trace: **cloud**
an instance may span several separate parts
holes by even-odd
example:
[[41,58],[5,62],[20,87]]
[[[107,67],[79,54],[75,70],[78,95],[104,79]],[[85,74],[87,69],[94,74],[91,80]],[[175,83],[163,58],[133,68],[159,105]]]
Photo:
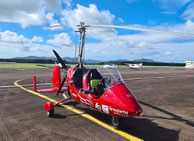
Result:
[[[182,62],[185,60],[189,60],[187,56],[192,56],[194,43],[194,40],[188,39],[188,43],[185,42],[185,38],[181,37],[155,33],[145,32],[136,32],[132,34],[122,35],[119,34],[115,28],[91,28],[93,27],[87,29],[87,37],[97,39],[99,42],[93,43],[90,41],[86,40],[86,57],[89,58],[110,60],[111,59],[127,59],[132,60],[142,58],[152,59],[158,61],[167,61],[176,60]],[[80,20],[86,24],[103,24],[110,25],[114,23],[115,19],[118,21],[123,22],[122,18],[117,18],[108,10],[99,10],[95,4],[91,4],[88,6],[77,5],[74,9],[71,9],[71,0],[60,0],[54,3],[54,0],[49,1],[41,0],[33,0],[26,1],[22,0],[15,1],[7,2],[0,1],[0,17],[1,21],[20,23],[24,27],[30,25],[41,25],[45,23],[49,23],[52,25],[58,24],[56,17],[60,17],[62,13],[61,22],[65,24],[79,24]],[[61,55],[74,57],[74,48],[69,47],[73,44],[68,34],[64,33],[54,35],[53,39],[45,41],[40,37],[36,35],[31,39],[25,37],[14,32],[8,30],[4,32],[0,32],[1,57],[11,56],[12,57],[33,55],[34,56],[53,56],[51,49],[55,49],[60,52],[65,52]],[[132,26],[146,28],[150,28],[177,32],[194,33],[194,26],[192,9],[193,5],[189,5],[187,9],[182,15],[187,21],[183,24],[179,24],[171,26],[167,24],[155,26],[129,25]],[[175,12],[167,8],[171,6],[162,7],[163,4],[168,3],[174,5],[170,2],[165,0],[164,1],[154,0],[159,3],[164,12]],[[66,9],[62,10],[60,4],[61,2],[65,3],[67,7]],[[185,5],[190,0],[181,0],[180,2]],[[178,1],[174,6],[181,7]],[[156,25],[154,22],[150,21],[150,25]],[[177,40],[181,41],[178,44]],[[7,9],[3,8],[7,6]]]
[[29,41],[31,40],[26,38],[22,35],[17,35],[17,33],[9,31],[9,30],[4,31],[6,32],[0,32],[0,42],[11,43],[23,44],[31,42]]
[[43,41],[42,37],[39,37],[35,35],[32,39],[33,42],[43,42]]
[[187,7],[186,11],[182,14],[182,18],[183,17],[187,20],[194,20],[194,3],[192,3]]
[[[32,52],[36,49],[37,44],[34,44],[33,41],[37,41],[40,40],[40,37],[34,36],[32,40],[25,37],[23,36],[25,35],[18,35],[17,33],[7,30],[3,32],[0,32],[0,38],[1,54],[1,58],[11,58],[35,53],[36,52]],[[39,53],[36,51],[37,54],[40,54],[40,51]]]
[[[45,44],[42,38],[36,35],[31,39],[24,37],[24,35],[18,35],[17,33],[7,30],[8,31],[0,32],[0,44],[1,50],[0,49],[1,57],[2,58],[11,58],[15,57],[34,56],[46,56],[54,56],[51,50],[54,49],[60,52],[65,52],[65,54],[60,54],[63,56],[68,56],[70,57],[74,55],[74,48],[70,48],[66,46],[72,43],[68,35],[65,33],[57,35],[55,35],[55,39],[49,41],[55,45],[60,45],[63,47],[61,48],[56,48],[55,46],[51,45]],[[41,43],[41,44],[39,43],[40,41]]]
[[[54,14],[53,13],[50,13],[46,14],[46,16],[50,24],[50,26],[57,25],[59,25],[59,22],[58,21],[54,19]],[[55,30],[59,28],[50,28],[51,30]]]
[[56,34],[54,37],[54,39],[47,40],[47,43],[54,45],[55,46],[62,47],[66,46],[64,47],[71,46],[72,46],[72,42],[68,34],[66,33],[62,33],[60,34]]
[[165,55],[173,55],[172,52],[168,52],[170,51],[166,52],[165,51]]
[[53,15],[50,14],[53,13],[48,11],[58,12],[61,10],[61,2],[63,1],[59,0],[55,1],[56,0],[16,0],[18,1],[13,0],[5,1],[1,0],[0,3],[0,21],[6,22],[10,22],[17,23],[21,24],[23,28],[29,25],[41,25],[47,23],[54,22],[56,23],[53,18]]
[[[145,58],[154,59],[159,61],[159,58],[163,58],[165,56],[170,56],[165,53],[169,52],[168,49],[169,43],[173,43],[177,45],[176,41],[179,40],[184,42],[186,38],[178,36],[175,36],[150,32],[138,32],[133,34],[123,35],[119,35],[115,29],[110,28],[88,28],[87,30],[88,36],[97,39],[102,42],[96,43],[90,43],[86,41],[86,51],[87,57],[91,57],[97,59],[100,57],[108,60],[114,58],[119,58],[132,60],[134,59]],[[87,24],[112,24],[115,18],[109,11],[101,11],[94,5],[89,5],[89,7],[86,7],[79,5],[74,9],[63,10],[63,16],[62,21],[66,24],[79,24],[80,21],[84,21]],[[170,26],[166,24],[157,26],[152,26],[130,25],[128,26],[132,26],[144,28],[148,28],[167,31],[177,32],[190,33],[194,33],[194,23],[189,20],[182,24],[172,25]],[[176,60],[176,58],[171,56],[172,58],[168,57],[169,60]],[[185,44],[181,44],[183,49]],[[162,43],[166,43],[164,47]],[[176,52],[176,48],[172,51]],[[182,57],[185,59],[187,56]],[[157,49],[157,47],[160,48],[161,49]]]
[[178,10],[185,6],[187,4],[191,1],[193,0],[153,0],[153,2],[157,3],[160,8],[166,11],[162,12],[164,14],[175,14],[177,11]]
[[162,14],[171,15],[173,15],[177,13],[174,11],[163,11]]
[[[128,35],[117,35],[111,39],[107,41],[107,40],[102,41],[104,42],[96,43],[87,43],[86,46],[86,56],[96,59],[100,58],[100,57],[106,60],[115,59],[119,58],[122,59],[127,59],[132,60],[141,58],[145,58],[152,59],[156,61],[179,62],[184,62],[184,60],[189,60],[188,56],[193,56],[192,54],[194,50],[192,46],[194,45],[194,40],[178,36],[148,32],[139,32],[134,34]],[[184,24],[174,25],[175,26],[162,25],[158,26],[148,27],[137,25],[130,25],[133,26],[145,28],[151,28],[160,30],[169,31],[188,33],[194,33],[194,22],[190,21],[186,21]]]
[[[92,24],[96,25],[103,24],[109,25],[112,24],[115,17],[115,16],[111,14],[108,10],[104,10],[100,11],[98,10],[95,4],[90,4],[89,7],[82,6],[78,4],[77,3],[77,7],[74,9],[67,9],[63,10],[62,14],[63,16],[61,19],[62,23],[65,24],[73,24],[73,25],[81,23],[79,22],[83,22],[86,24],[92,25]],[[113,37],[116,36],[116,32],[114,29],[110,28],[94,28],[92,27],[87,29],[87,35],[94,38],[101,40],[108,40]]]
[[65,23],[74,24],[78,24],[81,22],[79,21],[84,22],[88,24],[111,24],[115,16],[111,14],[108,10],[99,11],[96,6],[95,4],[90,4],[89,7],[85,7],[81,5],[77,4],[77,8],[73,10],[71,9],[67,9],[63,10],[62,14],[63,16],[62,21]]
[[42,1],[41,4],[42,7],[46,7],[44,8],[50,11],[57,12],[57,13],[61,12],[62,9],[61,4],[62,4],[62,0],[40,0],[38,1]]
[[120,23],[124,23],[124,20],[122,18],[118,18],[118,20]]
[[63,0],[63,1],[66,5],[68,10],[71,6],[72,0]]

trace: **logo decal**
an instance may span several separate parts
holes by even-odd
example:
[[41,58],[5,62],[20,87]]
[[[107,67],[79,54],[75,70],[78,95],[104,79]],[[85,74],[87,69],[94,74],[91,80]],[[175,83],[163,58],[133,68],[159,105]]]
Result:
[[107,105],[103,105],[102,103],[102,108],[103,112],[109,114],[109,110]]
[[115,113],[113,114],[119,115],[128,116],[128,111],[121,110],[110,107],[109,106],[109,110],[113,112]]
[[85,99],[78,94],[77,95],[79,96],[80,100],[80,102],[90,107],[93,107],[93,102],[91,100],[87,99]]
[[95,108],[100,111],[101,111],[101,107],[100,106],[98,103],[98,101],[95,105]]

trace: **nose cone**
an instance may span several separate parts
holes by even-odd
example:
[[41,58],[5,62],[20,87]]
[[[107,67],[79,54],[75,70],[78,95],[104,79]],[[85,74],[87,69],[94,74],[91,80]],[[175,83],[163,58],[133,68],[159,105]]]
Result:
[[111,108],[110,106],[110,111],[112,111],[114,115],[127,117],[140,116],[142,112],[142,109],[139,103],[135,97],[123,83],[112,88],[107,91],[110,98],[112,98],[108,100],[112,102],[110,103],[112,106]]

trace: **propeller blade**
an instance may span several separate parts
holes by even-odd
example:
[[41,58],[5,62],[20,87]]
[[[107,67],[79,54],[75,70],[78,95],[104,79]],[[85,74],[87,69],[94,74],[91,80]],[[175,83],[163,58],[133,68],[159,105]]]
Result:
[[64,62],[62,59],[54,49],[53,51],[56,57],[61,64],[63,68],[67,70],[68,68],[68,67]]
[[61,89],[63,86],[65,82],[67,74],[65,74],[65,76],[58,90],[56,95],[58,96],[59,92],[60,94]]
[[153,32],[165,34],[167,34],[179,36],[189,37],[194,38],[194,34],[183,33],[177,32],[165,31],[152,29],[146,28],[134,27],[128,26],[124,26],[110,25],[90,25],[87,27],[95,27],[110,28],[116,28],[125,29],[138,31]]

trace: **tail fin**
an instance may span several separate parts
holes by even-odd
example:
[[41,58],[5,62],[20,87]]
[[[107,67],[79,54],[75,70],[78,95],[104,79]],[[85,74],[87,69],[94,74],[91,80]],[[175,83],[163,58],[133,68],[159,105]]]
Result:
[[34,90],[36,92],[37,92],[36,79],[36,77],[34,73],[33,78]]
[[[52,81],[54,88],[41,89],[37,89],[36,82],[36,77],[37,76],[33,75],[34,91],[39,92],[57,92],[60,86],[61,81],[60,70],[60,66],[56,65],[53,67]],[[67,91],[67,88],[65,87],[63,88],[59,91],[63,92]]]
[[59,88],[60,87],[61,79],[60,70],[60,66],[56,65],[53,67],[52,81],[54,88]]

